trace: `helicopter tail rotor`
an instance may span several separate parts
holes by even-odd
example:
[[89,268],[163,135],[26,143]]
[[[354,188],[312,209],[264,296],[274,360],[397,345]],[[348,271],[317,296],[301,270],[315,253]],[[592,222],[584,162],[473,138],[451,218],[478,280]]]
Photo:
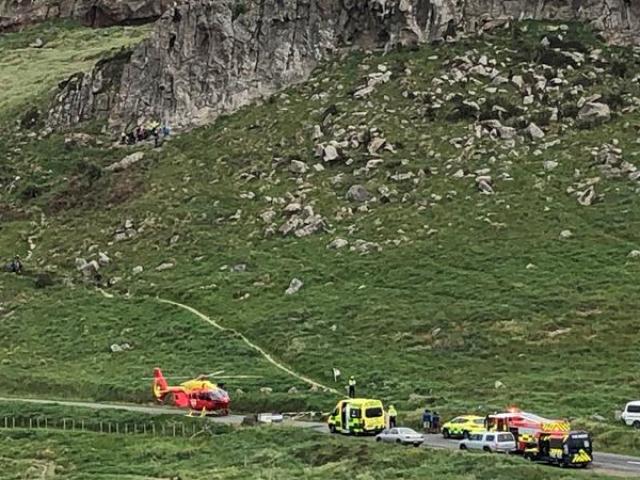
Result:
[[168,384],[160,369],[161,368],[154,368],[154,377],[152,387],[154,396],[158,400],[162,400],[162,399],[168,390]]

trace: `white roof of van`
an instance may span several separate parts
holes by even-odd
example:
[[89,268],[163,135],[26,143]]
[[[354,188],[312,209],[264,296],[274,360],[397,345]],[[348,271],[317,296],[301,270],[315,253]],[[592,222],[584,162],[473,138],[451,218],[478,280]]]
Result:
[[635,406],[640,405],[640,400],[636,400],[638,401],[631,401],[627,403],[627,405],[631,405]]

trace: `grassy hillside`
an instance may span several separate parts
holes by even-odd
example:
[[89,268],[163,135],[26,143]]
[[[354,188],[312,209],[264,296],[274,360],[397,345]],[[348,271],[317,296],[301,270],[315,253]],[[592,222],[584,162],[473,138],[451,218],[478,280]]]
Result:
[[471,480],[489,478],[561,479],[580,478],[598,479],[613,478],[584,472],[569,472],[532,465],[519,458],[385,446],[364,439],[348,440],[299,430],[274,427],[270,428],[251,428],[201,435],[194,439],[155,437],[140,435],[117,435],[10,430],[0,432],[3,465],[2,480],[30,478],[95,479],[180,478],[184,480],[206,477],[213,479],[292,479],[297,478],[326,479],[368,478],[447,479],[462,478]]
[[[638,152],[639,56],[632,50],[609,49],[581,27],[527,23],[480,38],[384,55],[350,54],[318,68],[310,81],[207,127],[179,135],[159,149],[140,145],[144,160],[125,172],[109,173],[102,169],[133,151],[110,146],[112,138],[87,127],[91,138],[73,146],[59,133],[37,141],[10,127],[1,141],[10,153],[3,168],[1,248],[8,260],[15,251],[25,256],[34,244],[27,277],[0,276],[3,314],[0,318],[0,393],[147,400],[149,371],[159,364],[176,376],[212,371],[258,375],[263,378],[234,381],[230,391],[241,388],[239,408],[263,405],[329,410],[335,397],[315,392],[264,362],[235,337],[229,338],[187,312],[156,302],[156,297],[180,301],[239,331],[294,370],[333,386],[332,367],[358,377],[360,393],[395,403],[410,422],[426,404],[448,415],[498,409],[514,404],[549,416],[588,417],[597,411],[613,423],[613,411],[638,394],[640,382],[631,367],[640,355],[636,289],[640,259],[628,255],[638,247],[638,183],[628,177]],[[308,207],[323,218],[324,228],[308,236],[284,235],[277,230],[294,215],[284,210]],[[109,299],[84,282],[74,259],[92,260],[104,251],[112,261],[101,270],[103,289],[110,278]],[[580,102],[596,92],[612,111],[611,120],[591,125],[577,121]],[[315,157],[316,144],[344,141],[340,159],[327,163]],[[375,73],[392,75],[366,96],[355,95]],[[373,198],[365,204],[346,198],[353,184],[363,185]],[[499,127],[484,120],[495,120],[518,131],[512,142],[489,131]],[[597,197],[589,207],[579,204],[576,193],[594,185]],[[638,442],[638,434],[627,431],[623,445],[603,445],[626,450]],[[532,139],[526,129],[531,121],[544,129],[545,137]],[[284,295],[294,276],[305,282],[298,294]],[[476,185],[487,174],[495,194],[482,194]],[[54,285],[36,289],[35,277],[46,271]],[[111,354],[110,343],[130,342],[132,351]],[[292,172],[293,159],[307,163],[307,173]],[[337,237],[350,243],[340,250],[326,248]],[[605,439],[614,427],[606,424],[599,428]],[[314,139],[315,125],[322,125],[321,138]]]

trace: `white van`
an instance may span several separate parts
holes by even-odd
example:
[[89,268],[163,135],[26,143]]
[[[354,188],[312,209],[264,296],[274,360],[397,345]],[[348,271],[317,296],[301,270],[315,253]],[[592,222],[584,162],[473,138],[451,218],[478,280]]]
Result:
[[633,401],[626,404],[624,411],[622,413],[621,418],[626,425],[634,427],[640,429],[640,401]]
[[474,432],[469,434],[467,438],[458,443],[461,450],[481,450],[487,452],[495,452],[510,453],[516,451],[516,442],[512,433],[508,432]]

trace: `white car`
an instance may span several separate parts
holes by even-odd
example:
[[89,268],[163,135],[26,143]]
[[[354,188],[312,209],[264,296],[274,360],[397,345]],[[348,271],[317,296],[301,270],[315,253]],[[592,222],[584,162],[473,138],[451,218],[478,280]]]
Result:
[[396,428],[386,429],[376,436],[376,442],[389,442],[408,445],[411,444],[417,447],[421,445],[424,441],[424,436],[409,428]]
[[468,437],[459,443],[459,448],[462,450],[480,450],[488,452],[497,452],[508,453],[516,451],[516,442],[512,433],[508,432],[478,432],[476,433],[470,433]]
[[621,418],[626,425],[634,427],[640,429],[640,401],[633,401],[626,404],[624,411],[622,413]]

